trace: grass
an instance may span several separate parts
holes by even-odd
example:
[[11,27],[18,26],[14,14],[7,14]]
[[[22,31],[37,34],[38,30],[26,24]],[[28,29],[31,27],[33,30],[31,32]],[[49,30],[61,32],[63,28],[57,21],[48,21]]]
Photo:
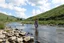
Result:
[[0,22],[0,29],[4,29],[5,27],[4,23],[2,22]]

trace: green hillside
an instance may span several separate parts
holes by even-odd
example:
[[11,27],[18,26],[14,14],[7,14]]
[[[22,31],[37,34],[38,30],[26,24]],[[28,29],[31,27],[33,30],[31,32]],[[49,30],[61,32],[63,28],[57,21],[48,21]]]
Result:
[[6,15],[2,13],[0,13],[0,22],[6,22],[15,21],[17,19],[15,17]]
[[63,26],[64,22],[64,5],[60,5],[62,6],[59,6],[46,12],[40,14],[36,16],[31,17],[25,20],[33,21],[35,18],[38,18],[39,23],[42,24],[62,24]]
[[0,13],[0,29],[4,28],[4,26],[6,23],[13,22],[19,22],[23,19],[22,18],[18,18],[13,16],[5,15],[7,14]]

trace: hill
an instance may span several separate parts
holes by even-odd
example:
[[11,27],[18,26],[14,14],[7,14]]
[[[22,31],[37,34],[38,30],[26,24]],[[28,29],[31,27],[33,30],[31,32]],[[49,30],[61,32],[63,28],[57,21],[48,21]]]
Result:
[[64,22],[64,5],[60,5],[62,6],[59,6],[55,8],[45,12],[37,15],[29,18],[25,20],[34,21],[35,18],[38,18],[39,23],[42,24],[59,24],[57,25],[62,24],[63,26]]
[[6,22],[15,21],[17,19],[15,17],[9,16],[5,14],[1,13],[0,14],[0,22],[3,21],[1,22]]
[[1,13],[0,14],[0,29],[4,28],[4,26],[6,23],[13,22],[19,22],[23,19],[21,18],[16,17],[12,16],[11,16]]

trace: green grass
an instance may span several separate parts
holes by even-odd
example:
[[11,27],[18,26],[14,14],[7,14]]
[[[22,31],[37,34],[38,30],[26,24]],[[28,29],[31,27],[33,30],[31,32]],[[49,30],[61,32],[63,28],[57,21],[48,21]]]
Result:
[[0,29],[4,29],[5,27],[4,23],[2,22],[0,22]]

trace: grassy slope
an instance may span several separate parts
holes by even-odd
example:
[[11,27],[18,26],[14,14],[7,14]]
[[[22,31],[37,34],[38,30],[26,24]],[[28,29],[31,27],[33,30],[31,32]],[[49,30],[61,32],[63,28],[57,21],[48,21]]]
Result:
[[30,20],[31,21],[32,20],[33,22],[34,18],[38,18],[39,22],[39,23],[44,24],[64,24],[64,5],[60,5],[62,6],[57,7],[46,12],[40,14],[36,16],[31,17],[25,20]]
[[6,22],[15,21],[17,19],[15,17],[9,16],[2,13],[0,13],[0,22]]
[[3,29],[5,24],[11,22],[17,22],[18,21],[16,17],[5,15],[7,14],[0,13],[0,29]]

